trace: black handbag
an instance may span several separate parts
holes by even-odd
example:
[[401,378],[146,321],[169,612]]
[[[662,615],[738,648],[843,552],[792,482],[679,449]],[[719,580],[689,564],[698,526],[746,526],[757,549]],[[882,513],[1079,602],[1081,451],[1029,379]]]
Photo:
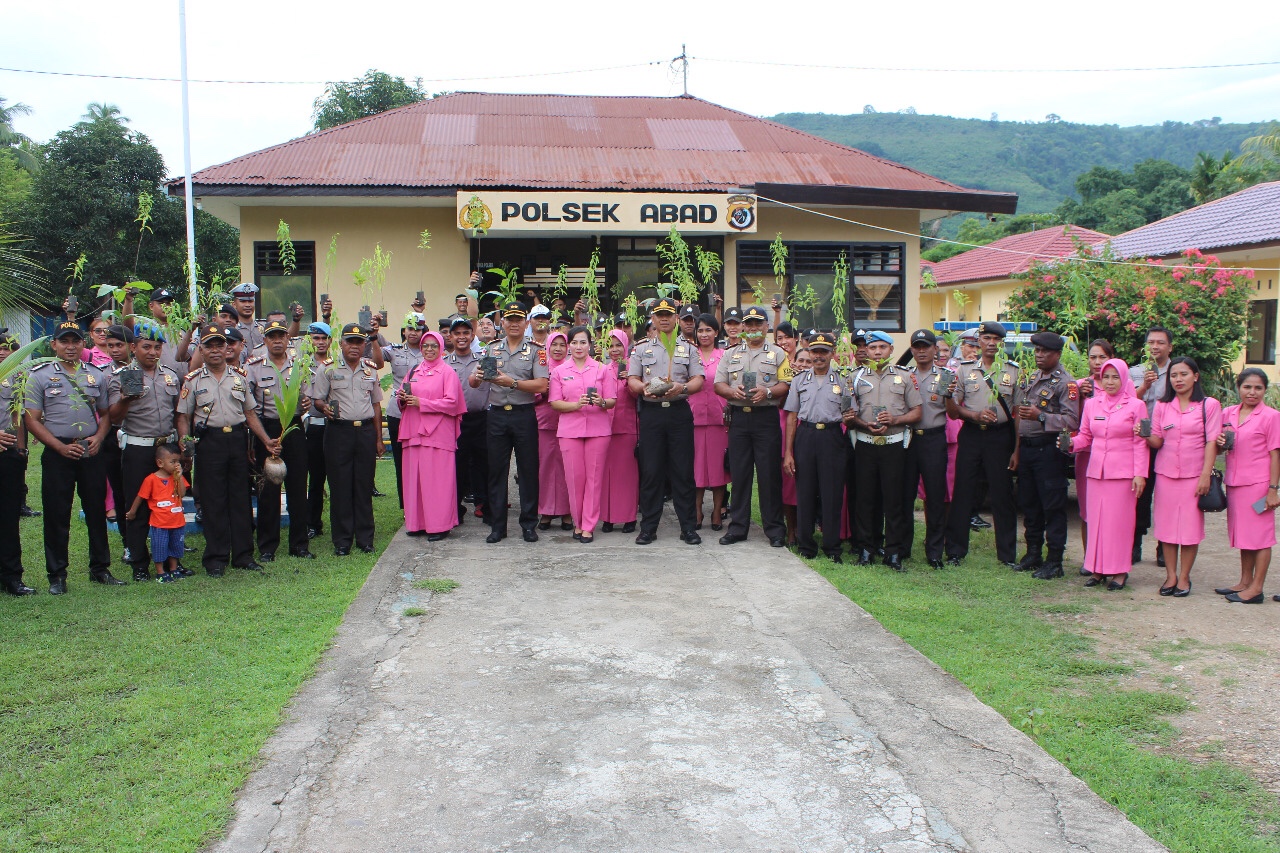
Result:
[[[1222,474],[1215,466],[1211,471],[1209,489],[1206,494],[1198,498],[1198,508],[1204,512],[1216,513],[1224,511],[1227,506]],[[1202,429],[1207,445],[1207,405],[1202,401]]]

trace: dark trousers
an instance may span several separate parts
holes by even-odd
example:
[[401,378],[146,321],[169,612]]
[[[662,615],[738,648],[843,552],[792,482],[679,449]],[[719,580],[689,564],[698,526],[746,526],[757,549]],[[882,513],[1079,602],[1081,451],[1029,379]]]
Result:
[[[286,466],[285,497],[290,519],[289,547],[292,552],[306,550],[308,544],[306,521],[309,517],[307,497],[307,475],[308,449],[305,434],[299,429],[285,437],[280,455]],[[260,554],[274,554],[278,550],[280,539],[280,504],[281,486],[270,482],[263,477],[259,494],[256,527],[258,550]],[[256,436],[252,438],[254,445],[255,472],[260,474],[268,454],[264,445]],[[269,437],[276,438],[282,433],[282,426],[280,420],[263,418],[261,423]]]
[[309,424],[306,429],[307,449],[308,459],[307,463],[308,481],[307,491],[309,519],[307,527],[319,532],[324,530],[323,515],[325,502],[324,497],[327,470],[324,443],[326,424]]
[[1134,544],[1138,544],[1151,527],[1153,499],[1156,482],[1154,473],[1157,450],[1150,450],[1149,468],[1150,474],[1145,488],[1138,499],[1136,510]]
[[467,412],[462,416],[455,458],[458,505],[463,505],[465,495],[472,495],[476,507],[483,507],[486,503],[489,480],[488,473],[487,411]]
[[[117,519],[122,518],[134,501],[145,478],[156,471],[155,447],[130,445],[121,449],[121,465],[123,493],[117,497]],[[149,527],[150,509],[146,500],[140,504],[135,518],[127,529],[125,543],[130,555],[130,565],[136,570],[149,570],[151,561],[149,555]]]
[[797,543],[800,554],[809,557],[816,556],[817,549],[813,533],[820,512],[823,532],[823,550],[829,557],[841,554],[840,528],[845,478],[844,456],[847,452],[847,439],[839,425],[824,425],[824,429],[802,422],[797,422],[793,451],[796,469],[797,515]]
[[975,511],[975,496],[972,484],[980,471],[985,473],[992,510],[998,560],[1002,562],[1016,561],[1017,519],[1013,496],[1012,473],[1007,469],[1016,439],[1011,426],[1006,425],[999,428],[983,430],[976,424],[966,422],[960,431],[956,459],[955,486],[948,524],[947,546],[951,557],[962,557],[967,554],[970,534],[969,520]]
[[19,528],[20,512],[24,498],[24,490],[19,486],[24,482],[26,461],[13,449],[0,451],[0,487],[0,587],[12,588],[22,581],[23,573],[21,544]]
[[[669,406],[645,402],[638,402],[639,492],[639,508],[641,515],[641,532],[655,535],[662,516],[664,492],[669,478],[672,503],[682,533],[693,532],[696,524],[694,473],[693,416],[687,400],[671,401]],[[750,501],[750,486],[748,482],[746,498]],[[775,411],[773,419],[776,428],[778,419]],[[737,497],[737,485],[732,492]]]
[[[883,546],[883,499],[878,489],[868,493],[860,492],[857,475],[858,455],[852,445],[852,432],[846,436],[846,481],[848,485],[847,512],[852,551],[855,555],[862,550],[876,551]],[[860,505],[868,504],[873,517],[872,525],[873,537],[870,541],[861,541],[857,519]]]
[[914,539],[914,503],[920,479],[924,480],[926,533],[925,540],[925,558],[930,561],[943,559],[946,527],[946,474],[948,461],[945,426],[922,434],[914,433],[906,454],[904,504],[909,521],[903,553],[904,558],[910,555]]
[[395,471],[397,492],[400,506],[403,510],[404,503],[403,498],[402,469],[403,450],[399,440],[400,417],[388,417],[384,418],[387,428],[391,453]]
[[[41,483],[46,570],[49,580],[66,579],[69,561],[68,550],[73,499],[78,492],[88,530],[90,575],[108,571],[112,560],[109,546],[105,512],[106,474],[103,457],[99,454],[77,460],[68,459],[46,447],[41,456]],[[71,443],[74,439],[67,438],[64,442]]]
[[498,406],[487,411],[488,467],[488,496],[485,519],[493,531],[505,535],[507,530],[511,453],[515,454],[520,501],[519,524],[523,531],[535,530],[538,522],[539,474],[537,423],[532,403],[525,408],[505,410]]
[[758,479],[758,500],[764,534],[770,539],[786,536],[782,513],[781,480],[781,432],[777,408],[754,405],[748,413],[743,406],[734,409],[728,432],[728,453],[732,488],[730,497],[728,535],[740,537],[747,536],[751,520],[753,479]]
[[353,543],[358,547],[372,548],[375,533],[372,496],[376,462],[376,443],[381,437],[373,420],[365,420],[357,427],[353,422],[331,421],[325,427],[324,447],[330,491],[330,518],[331,536],[335,549],[350,549]]
[[250,479],[248,456],[248,431],[243,424],[228,432],[216,427],[207,428],[197,444],[195,467],[201,486],[202,526],[206,542],[202,563],[206,571],[223,571],[230,564],[243,567],[253,563],[252,507],[247,497]]
[[905,511],[903,496],[905,486],[906,450],[901,443],[880,445],[858,442],[852,451],[857,457],[857,483],[858,505],[855,517],[857,524],[857,538],[864,543],[877,541],[881,534],[878,526],[881,520],[876,514],[874,504],[865,497],[874,494],[880,494],[883,517],[883,538],[886,557],[903,555],[911,520]]
[[1067,501],[1068,481],[1067,472],[1068,458],[1055,447],[1056,435],[1047,438],[1023,438],[1020,448],[1017,476],[1018,492],[1018,503],[1024,517],[1025,539],[1028,553],[1038,559],[1047,540],[1049,561],[1062,562],[1067,540]]
[[[107,479],[112,494],[115,507],[117,530],[126,549],[129,543],[128,530],[129,525],[125,516],[131,504],[124,502],[126,490],[123,485],[121,464],[122,458],[122,451],[118,441],[118,426],[109,430],[100,450]],[[133,497],[129,497],[130,503]]]

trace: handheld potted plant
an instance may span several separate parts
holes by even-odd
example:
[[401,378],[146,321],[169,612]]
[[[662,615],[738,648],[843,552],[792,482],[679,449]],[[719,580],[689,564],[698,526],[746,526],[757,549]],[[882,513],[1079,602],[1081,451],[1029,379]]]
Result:
[[[303,335],[297,352],[287,376],[277,369],[277,384],[272,396],[274,406],[283,426],[279,439],[282,444],[287,436],[301,429],[301,405],[304,387],[311,375],[308,368],[314,355],[314,348],[309,335]],[[277,485],[283,483],[287,472],[286,463],[276,454],[272,454],[263,462],[263,475],[271,483]]]

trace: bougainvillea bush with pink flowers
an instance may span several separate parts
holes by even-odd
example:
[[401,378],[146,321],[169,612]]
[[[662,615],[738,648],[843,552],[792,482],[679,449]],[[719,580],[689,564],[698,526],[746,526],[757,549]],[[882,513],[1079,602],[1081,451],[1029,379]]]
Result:
[[1189,248],[1179,260],[1131,259],[1122,263],[1105,249],[1081,247],[1081,257],[1036,264],[1022,277],[1026,282],[1012,293],[1006,304],[1010,322],[1037,322],[1041,327],[1071,337],[1082,350],[1094,337],[1110,339],[1120,356],[1132,364],[1141,358],[1148,328],[1161,325],[1172,332],[1173,353],[1195,357],[1204,372],[1219,373],[1238,357],[1245,347],[1248,301],[1254,271],[1221,266],[1218,258]]

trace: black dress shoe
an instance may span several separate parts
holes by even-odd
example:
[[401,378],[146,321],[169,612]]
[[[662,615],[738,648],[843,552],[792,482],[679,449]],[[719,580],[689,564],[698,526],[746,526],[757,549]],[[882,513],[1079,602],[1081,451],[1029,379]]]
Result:
[[642,531],[636,536],[635,543],[639,545],[648,545],[655,541],[656,535],[653,533]]
[[3,590],[11,595],[18,597],[33,595],[37,594],[37,590],[25,585],[22,581],[18,580],[5,585]]
[[1177,589],[1176,584],[1174,585],[1159,587],[1159,595],[1166,597],[1172,596]]
[[718,540],[720,545],[732,545],[746,540],[746,536],[742,536],[731,533],[727,533]]
[[334,552],[334,556],[340,557],[344,557],[350,555],[350,548],[340,547],[335,547]]
[[50,581],[49,591],[51,595],[61,595],[67,593],[67,588],[66,579],[60,578]]
[[932,568],[936,570],[940,570],[944,569],[944,561],[941,559],[933,559],[928,561],[928,565]]
[[422,530],[406,530],[406,536],[411,537],[421,537],[426,535],[426,531]]
[[1225,600],[1232,603],[1253,604],[1261,604],[1265,601],[1265,596],[1262,592],[1252,598],[1246,599],[1242,598],[1236,592],[1225,596]]
[[449,535],[449,531],[443,531],[445,532],[431,533],[427,534],[426,539],[429,542],[435,542],[443,540]]
[[371,493],[373,497],[384,497],[387,496],[375,487]]
[[486,538],[486,544],[495,544],[503,540],[506,535],[505,533],[497,530],[491,530],[490,534]]
[[971,529],[978,530],[989,529],[992,525],[984,519],[979,514],[974,514],[969,521]]
[[839,552],[834,554],[827,555],[827,558],[834,564],[842,564],[842,556]]
[[566,521],[562,520],[560,526],[561,531],[568,531],[574,529],[574,525],[572,521]]
[[91,582],[109,586],[125,586],[124,582],[117,579],[107,570],[103,570],[89,574]]
[[42,513],[31,508],[31,507],[24,503],[19,510],[19,516],[23,518],[31,518],[40,517]]
[[1215,588],[1214,591],[1216,595],[1226,596],[1235,594],[1239,591],[1229,587],[1227,588]]
[[548,520],[547,522],[539,522],[536,529],[540,530],[545,531],[550,529],[551,524]]
[[904,572],[905,568],[903,564],[901,556],[897,554],[886,556],[885,561],[885,565],[899,572]]
[[1128,574],[1124,574],[1124,580],[1118,583],[1114,580],[1109,581],[1107,585],[1108,591],[1119,591],[1125,589],[1127,585]]
[[260,572],[264,571],[264,567],[257,562],[251,560],[248,564],[241,566],[236,566],[236,568],[247,571]]
[[275,558],[274,552],[261,552],[258,557],[259,561],[264,562],[274,562]]
[[311,539],[315,538],[321,534],[320,530],[316,528],[308,528],[307,534],[307,538]]
[[1107,583],[1103,577],[1095,576],[1091,575],[1090,579],[1084,583],[1084,586],[1092,588]]
[[1131,565],[1136,565],[1142,561],[1142,544],[1139,542],[1133,546],[1131,557]]
[[1027,553],[1016,566],[1015,571],[1033,571],[1039,568],[1042,564],[1041,558],[1037,555]]
[[1272,600],[1276,602],[1280,602],[1280,594],[1272,596]]
[[1064,577],[1064,571],[1061,562],[1053,561],[1044,563],[1032,576],[1037,579],[1046,580]]
[[225,568],[219,567],[215,567],[206,569],[206,573],[209,577],[216,578],[221,578],[225,576]]
[[1014,561],[1001,561],[1001,565],[1005,566],[1005,567],[1015,571],[1019,571],[1020,564]]
[[356,545],[357,549],[362,553],[366,554],[370,554],[374,553],[375,549],[372,545]]
[[1176,588],[1172,595],[1175,597],[1187,597],[1190,595],[1192,587],[1191,583],[1189,582],[1188,588],[1184,590],[1180,588]]
[[149,582],[151,579],[150,571],[145,568],[135,568],[132,573],[133,581],[136,582]]
[[962,565],[964,557],[960,556],[949,556],[946,561],[949,566],[956,567]]
[[580,543],[585,544],[590,544],[594,542],[594,534],[579,534],[577,538]]
[[289,554],[290,557],[305,559],[316,559],[316,555],[306,549],[290,549]]
[[532,528],[530,529],[523,530],[523,539],[525,542],[532,543],[539,541],[538,532]]
[[613,523],[609,522],[604,522],[602,525],[602,532],[613,532],[615,528]]
[[857,560],[857,565],[862,566],[868,566],[874,564],[874,556],[871,551],[867,549],[862,549]]
[[786,547],[786,542],[785,537],[774,537],[769,540],[770,547],[781,548]]
[[628,534],[634,532],[635,532],[637,525],[635,521],[632,521],[625,523],[621,531]]
[[692,545],[700,545],[702,542],[701,536],[695,531],[687,531],[681,535],[681,540],[687,544]]

